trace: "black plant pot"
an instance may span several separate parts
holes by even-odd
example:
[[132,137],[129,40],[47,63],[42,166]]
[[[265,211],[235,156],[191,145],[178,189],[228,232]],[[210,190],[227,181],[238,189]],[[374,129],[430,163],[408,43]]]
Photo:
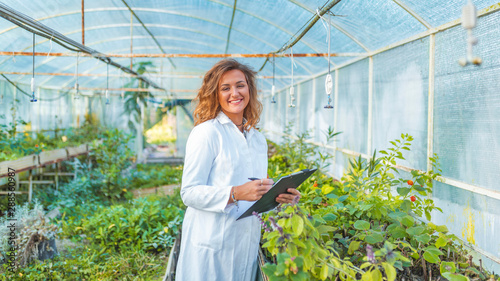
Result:
[[53,238],[49,240],[44,240],[39,243],[38,248],[38,259],[42,261],[47,259],[51,259],[58,254],[56,246],[56,240],[57,239]]

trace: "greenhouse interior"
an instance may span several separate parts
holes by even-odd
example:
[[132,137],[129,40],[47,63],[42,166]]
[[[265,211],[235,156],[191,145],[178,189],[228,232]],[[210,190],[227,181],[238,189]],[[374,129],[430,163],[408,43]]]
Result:
[[[500,187],[496,178],[500,173],[500,5],[496,0],[371,0],[168,0],[1,1],[0,11],[0,280],[451,280],[500,280]],[[210,71],[224,61],[239,65],[217,74]],[[252,200],[242,195],[251,188],[266,190]],[[236,228],[246,234],[250,228],[258,235],[230,238]],[[225,99],[224,79],[231,99],[238,95],[243,105]],[[233,175],[253,165],[258,174]],[[266,198],[271,198],[269,209],[255,209]],[[249,217],[236,220],[235,214],[255,210]],[[286,181],[307,173],[297,184]],[[245,78],[233,84],[231,73]],[[206,246],[195,244],[201,235]],[[219,199],[223,207],[209,205]]]

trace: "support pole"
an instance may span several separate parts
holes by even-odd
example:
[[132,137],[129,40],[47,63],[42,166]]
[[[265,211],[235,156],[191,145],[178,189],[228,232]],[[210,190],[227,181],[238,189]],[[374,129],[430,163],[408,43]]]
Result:
[[29,183],[28,198],[28,202],[31,203],[32,197],[32,185],[33,187],[32,178],[32,171],[30,168],[29,173]]
[[85,45],[85,28],[84,11],[84,0],[82,0],[81,3],[81,14],[82,30],[82,45]]
[[56,162],[55,165],[56,169],[55,174],[55,182],[56,190],[58,190],[58,186],[59,172],[59,162]]
[[434,114],[434,94],[435,72],[435,34],[431,34],[429,38],[430,45],[429,48],[429,73],[428,104],[428,125],[427,132],[428,136],[427,141],[428,141],[427,148],[427,170],[432,169],[432,162],[428,159],[433,156],[433,138],[434,118],[433,120]]
[[369,58],[369,73],[368,94],[368,112],[367,143],[367,152],[365,152],[369,155],[372,155],[372,136],[373,132],[372,128],[373,120],[373,87],[373,58],[371,55]]

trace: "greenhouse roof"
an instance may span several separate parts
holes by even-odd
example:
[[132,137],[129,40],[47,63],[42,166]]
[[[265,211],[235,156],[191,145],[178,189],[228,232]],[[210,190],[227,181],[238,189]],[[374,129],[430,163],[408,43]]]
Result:
[[[334,67],[356,60],[423,34],[428,34],[451,22],[459,24],[462,6],[468,1],[463,0],[441,1],[393,0],[374,0],[370,1],[354,0],[279,0],[273,1],[255,0],[165,1],[153,0],[47,1],[33,0],[29,1],[5,0],[0,3],[2,8],[10,8],[29,17],[35,21],[101,54],[109,55],[111,60],[123,67],[136,69],[139,62],[151,62],[144,75],[149,81],[177,96],[192,97],[200,85],[202,75],[224,55],[240,56],[239,60],[250,65],[256,70],[263,69],[259,72],[261,91],[268,92],[273,82],[273,59],[267,60],[266,55],[278,52],[275,60],[276,89],[281,89],[290,85],[292,72],[291,59],[280,54],[328,54],[327,25],[331,22],[331,62]],[[84,90],[123,89],[128,80],[129,74],[114,66],[109,66],[109,82],[106,63],[92,57],[69,50],[56,43],[56,36],[48,34],[49,39],[35,36],[35,58],[34,69],[37,87],[70,90],[74,85],[77,70],[80,88]],[[4,18],[0,23],[0,71],[9,81],[30,85],[33,69],[33,34]],[[328,70],[328,57],[302,56],[293,58],[294,65],[293,74],[296,81],[320,74]],[[498,0],[475,0],[474,3],[481,14],[498,7]],[[292,48],[279,52],[298,37],[330,4],[332,14],[326,12]],[[157,91],[156,96],[164,95],[164,91]],[[240,57],[252,54],[256,57]]]

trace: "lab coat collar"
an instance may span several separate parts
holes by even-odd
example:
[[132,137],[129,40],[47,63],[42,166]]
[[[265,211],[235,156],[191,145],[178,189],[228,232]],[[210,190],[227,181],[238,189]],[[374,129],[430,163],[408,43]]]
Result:
[[[216,118],[222,125],[230,123],[232,123],[232,120],[222,111],[220,111]],[[247,137],[246,135],[247,141],[254,133],[255,128],[249,128],[251,129],[247,132]],[[244,120],[246,121],[245,117]]]

